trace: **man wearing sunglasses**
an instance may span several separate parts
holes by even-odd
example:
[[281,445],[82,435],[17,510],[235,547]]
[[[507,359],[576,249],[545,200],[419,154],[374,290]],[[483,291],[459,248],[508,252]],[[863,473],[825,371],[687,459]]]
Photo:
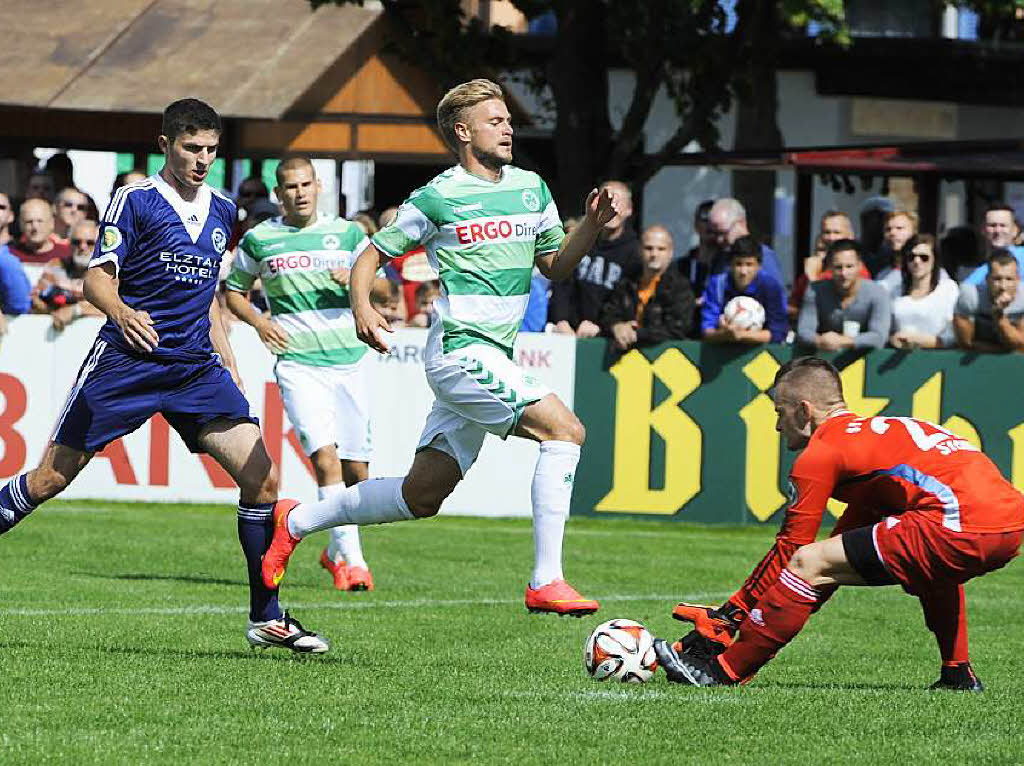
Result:
[[54,231],[57,237],[64,241],[68,240],[74,227],[79,223],[85,220],[88,212],[88,201],[84,193],[73,187],[68,187],[61,190],[54,204],[55,212],[55,224]]
[[83,281],[95,248],[98,236],[98,224],[91,220],[83,220],[72,227],[70,242],[72,249],[71,257],[63,260],[55,258],[47,264],[33,291],[32,297],[33,309],[39,313],[47,313],[52,316],[54,329],[59,331],[82,316],[102,316],[101,312],[83,298]]

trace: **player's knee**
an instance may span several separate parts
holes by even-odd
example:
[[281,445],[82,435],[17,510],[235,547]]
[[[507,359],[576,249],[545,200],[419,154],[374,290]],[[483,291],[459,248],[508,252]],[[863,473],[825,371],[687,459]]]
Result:
[[411,513],[418,518],[427,518],[436,516],[440,509],[442,501],[436,498],[413,497],[413,498],[406,497],[406,503]]
[[558,425],[553,436],[554,440],[569,442],[578,445],[582,445],[586,437],[586,430],[584,426],[577,416],[573,413],[569,412],[561,421]]
[[271,502],[277,498],[279,487],[279,480],[277,468],[273,463],[268,461],[264,469],[260,471],[245,472],[238,482],[243,497],[255,502]]

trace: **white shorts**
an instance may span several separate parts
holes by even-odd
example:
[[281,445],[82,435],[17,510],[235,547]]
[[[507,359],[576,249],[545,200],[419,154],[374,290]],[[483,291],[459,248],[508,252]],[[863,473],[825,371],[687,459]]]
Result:
[[456,459],[464,476],[476,459],[487,432],[504,439],[513,431],[525,407],[552,392],[542,382],[527,374],[496,347],[478,344],[428,358],[425,368],[427,380],[435,396],[435,401],[427,419],[416,451],[429,447],[442,451]]
[[275,372],[286,412],[307,456],[328,445],[337,445],[339,459],[369,462],[371,455],[371,431],[370,427],[367,354],[353,365],[320,367],[287,360],[276,362]]

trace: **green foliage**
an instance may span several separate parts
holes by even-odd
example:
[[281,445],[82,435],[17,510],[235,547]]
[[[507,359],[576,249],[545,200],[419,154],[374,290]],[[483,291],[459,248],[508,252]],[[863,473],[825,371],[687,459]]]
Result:
[[566,533],[566,572],[585,593],[603,599],[602,612],[585,620],[526,615],[521,599],[532,553],[530,521],[448,518],[367,528],[362,538],[379,590],[361,594],[336,593],[316,561],[326,534],[300,545],[284,585],[285,602],[302,622],[332,639],[332,652],[320,658],[295,659],[283,653],[252,654],[244,643],[246,590],[232,507],[50,502],[0,541],[0,673],[4,687],[3,764],[499,763],[546,764],[641,763],[803,764],[812,763],[1014,763],[1024,750],[1018,703],[1024,693],[1024,612],[1013,607],[1024,584],[1024,565],[1019,561],[968,586],[973,659],[989,690],[977,696],[925,692],[938,670],[937,654],[916,602],[896,588],[843,590],[810,622],[805,632],[749,685],[740,689],[696,690],[667,685],[662,673],[643,686],[592,682],[582,672],[581,647],[597,622],[619,616],[639,619],[658,635],[677,637],[682,627],[668,615],[677,598],[718,603],[737,586],[770,545],[775,529],[574,518]]

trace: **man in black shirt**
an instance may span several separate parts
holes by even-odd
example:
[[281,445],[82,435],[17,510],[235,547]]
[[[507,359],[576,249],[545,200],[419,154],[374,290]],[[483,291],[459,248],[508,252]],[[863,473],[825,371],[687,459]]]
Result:
[[555,332],[575,335],[582,338],[594,337],[600,334],[600,311],[609,294],[626,274],[638,275],[642,269],[639,241],[631,223],[633,210],[631,191],[622,181],[610,180],[602,184],[600,188],[610,190],[621,211],[605,225],[594,248],[580,261],[572,278],[553,284],[548,312],[548,321],[553,324]]

